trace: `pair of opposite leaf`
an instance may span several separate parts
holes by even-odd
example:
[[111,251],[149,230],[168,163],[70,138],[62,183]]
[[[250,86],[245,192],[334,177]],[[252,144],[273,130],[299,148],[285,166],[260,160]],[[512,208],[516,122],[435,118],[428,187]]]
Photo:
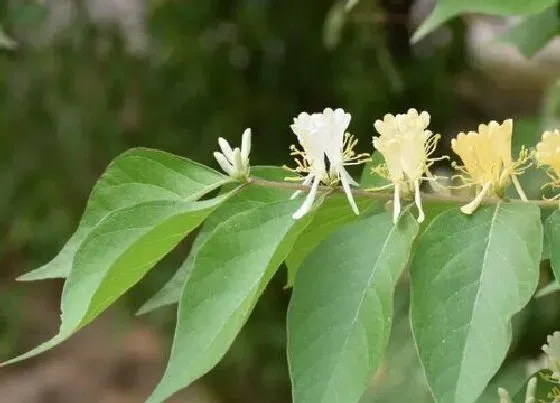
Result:
[[[345,166],[365,163],[369,154],[357,154],[353,151],[358,141],[346,132],[352,116],[343,110],[326,108],[322,113],[302,113],[295,118],[291,128],[303,150],[299,150],[295,145],[290,148],[296,162],[296,168],[290,170],[300,175],[286,180],[301,181],[303,186],[309,186],[309,192],[301,206],[293,215],[293,219],[299,219],[309,212],[313,205],[320,183],[330,186],[340,183],[355,214],[360,214],[350,187],[358,185],[347,172]],[[420,186],[423,181],[433,181],[437,179],[428,169],[436,161],[447,157],[432,158],[440,136],[427,129],[431,118],[426,111],[420,113],[410,108],[406,114],[393,115],[386,114],[383,120],[377,120],[374,125],[380,136],[373,137],[373,145],[384,157],[386,163],[373,168],[374,172],[390,181],[389,185],[369,190],[375,191],[389,187],[394,187],[394,200],[393,219],[397,222],[401,209],[401,198],[413,197],[418,210],[418,221],[422,222],[425,217],[422,206]],[[528,201],[517,178],[531,165],[529,151],[523,146],[517,159],[513,159],[511,154],[512,120],[508,119],[501,124],[491,121],[488,125],[480,124],[477,132],[461,133],[451,141],[452,150],[461,158],[463,165],[451,164],[460,173],[454,176],[462,180],[462,186],[476,186],[477,194],[471,202],[461,207],[463,213],[472,214],[487,196],[503,196],[504,189],[512,182],[521,200]],[[247,180],[249,176],[249,157],[251,133],[248,128],[243,134],[241,148],[232,149],[226,139],[220,138],[219,142],[222,152],[213,153],[225,173],[239,180]],[[545,132],[535,154],[538,164],[550,166],[549,175],[553,180],[547,186],[560,187],[560,130]],[[304,191],[299,190],[292,195],[293,199]]]

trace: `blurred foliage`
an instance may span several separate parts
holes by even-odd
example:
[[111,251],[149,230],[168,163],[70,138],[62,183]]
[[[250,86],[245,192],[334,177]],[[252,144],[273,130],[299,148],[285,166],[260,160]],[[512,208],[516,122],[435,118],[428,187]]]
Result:
[[[217,137],[238,138],[245,127],[253,128],[253,164],[285,164],[288,147],[294,141],[288,125],[301,110],[316,111],[328,106],[341,106],[352,112],[351,131],[361,139],[360,149],[370,150],[373,119],[414,107],[431,111],[434,131],[443,132],[455,127],[457,118],[486,119],[485,113],[456,94],[457,80],[471,70],[467,59],[464,23],[456,18],[448,24],[451,39],[439,46],[411,47],[409,19],[413,1],[361,0],[350,9],[341,1],[320,2],[253,0],[146,1],[141,31],[146,39],[138,43],[138,32],[131,34],[118,18],[94,19],[84,1],[73,1],[69,18],[61,17],[52,2],[0,2],[1,44],[0,65],[0,253],[2,307],[18,304],[20,292],[36,286],[25,284],[14,287],[13,278],[49,260],[73,231],[93,183],[111,159],[133,145],[158,148],[210,164]],[[285,357],[284,315],[290,292],[283,290],[285,273],[280,271],[225,360],[207,378],[226,402],[282,402],[290,398]],[[387,362],[379,379],[387,381],[372,386],[372,402],[393,401],[390,396],[406,382],[417,401],[428,401],[411,339],[404,301],[398,308]],[[558,300],[556,293],[539,300],[539,308],[526,309],[540,329],[521,327],[517,330],[524,340],[516,357],[536,352],[546,333],[558,322],[558,315],[545,315]],[[169,278],[180,263],[190,242],[188,238],[171,257],[165,259],[126,299],[126,309],[133,312]],[[24,325],[12,309],[0,311],[0,351],[12,349]],[[168,309],[148,317],[171,331],[175,310]],[[522,131],[533,137],[543,118],[529,115]],[[549,93],[546,121],[552,120],[558,89]],[[2,292],[9,286],[15,293]]]

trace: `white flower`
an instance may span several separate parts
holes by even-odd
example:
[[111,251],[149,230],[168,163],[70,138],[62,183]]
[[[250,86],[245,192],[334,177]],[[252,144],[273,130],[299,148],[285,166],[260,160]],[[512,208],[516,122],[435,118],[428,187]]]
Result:
[[547,335],[547,344],[543,345],[542,349],[547,356],[548,367],[553,373],[553,377],[560,380],[560,331],[556,331],[551,335]]
[[249,155],[251,147],[251,129],[247,128],[243,133],[241,143],[241,148],[232,149],[227,140],[221,137],[218,140],[221,152],[214,152],[214,156],[224,172],[236,179],[241,180],[245,180],[248,178],[250,169],[249,160]]
[[380,136],[373,138],[373,145],[383,156],[386,164],[375,168],[374,171],[390,180],[395,189],[394,198],[394,223],[398,220],[400,213],[400,194],[408,195],[414,191],[415,197],[415,203],[419,211],[418,222],[422,222],[425,217],[422,207],[420,195],[420,182],[424,180],[434,180],[433,176],[429,173],[428,169],[436,159],[428,157],[434,152],[439,136],[426,129],[429,125],[430,115],[425,111],[420,114],[414,109],[409,109],[407,114],[400,114],[395,116],[390,114],[385,115],[384,120],[377,120],[374,125]]
[[[311,185],[310,191],[301,207],[294,213],[293,218],[297,220],[310,211],[316,196],[320,182],[330,185],[334,185],[340,181],[355,214],[360,214],[351,192],[350,185],[357,185],[343,166],[362,163],[364,154],[355,155],[353,148],[357,142],[346,131],[350,122],[351,116],[340,108],[335,110],[327,108],[322,112],[310,115],[304,112],[296,117],[291,127],[304,151],[299,150],[292,145],[292,155],[297,156],[295,172],[307,174],[303,178],[303,185]],[[328,173],[324,157],[328,159],[329,166]],[[302,192],[299,191],[294,193],[293,199]]]

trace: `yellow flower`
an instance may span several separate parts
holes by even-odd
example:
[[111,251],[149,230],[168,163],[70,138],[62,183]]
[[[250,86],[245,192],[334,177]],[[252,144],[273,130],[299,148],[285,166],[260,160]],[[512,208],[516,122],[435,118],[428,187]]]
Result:
[[[537,144],[535,153],[537,161],[539,165],[548,165],[550,168],[547,173],[551,177],[552,181],[549,185],[553,187],[560,187],[560,130],[557,129],[553,131],[545,131],[542,136],[542,141]],[[560,197],[559,194],[556,198]]]
[[421,181],[434,179],[427,169],[438,159],[428,158],[435,150],[439,135],[434,135],[430,130],[426,130],[430,121],[430,115],[425,111],[419,114],[416,109],[409,109],[407,113],[394,116],[390,114],[385,115],[384,120],[377,120],[374,125],[380,136],[373,138],[373,145],[383,156],[385,160],[385,165],[374,168],[374,172],[390,180],[395,189],[394,198],[394,221],[396,222],[400,213],[400,194],[407,195],[414,192],[415,196],[415,202],[419,211],[418,221],[422,222],[425,217],[422,207],[419,188]]
[[451,143],[453,151],[461,157],[464,165],[460,166],[453,164],[455,168],[461,172],[459,176],[467,186],[473,185],[482,188],[474,200],[461,208],[462,213],[472,214],[480,204],[486,195],[490,194],[501,195],[505,187],[513,182],[521,199],[527,201],[526,197],[517,178],[519,174],[523,173],[528,166],[528,159],[529,155],[527,149],[523,146],[517,161],[512,160],[511,152],[512,120],[509,119],[500,124],[492,120],[488,125],[480,124],[478,132],[460,133]]

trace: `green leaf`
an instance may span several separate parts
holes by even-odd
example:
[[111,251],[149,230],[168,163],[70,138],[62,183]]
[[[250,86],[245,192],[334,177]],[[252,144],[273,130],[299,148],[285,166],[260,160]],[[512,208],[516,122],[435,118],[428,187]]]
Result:
[[214,199],[203,201],[155,201],[145,202],[113,212],[100,222],[81,244],[74,258],[71,271],[64,285],[61,304],[62,314],[59,334],[44,344],[3,364],[9,364],[34,356],[55,346],[89,323],[104,310],[145,275],[148,270],[152,267],[192,230],[198,226],[213,210],[230,195],[224,195]]
[[472,216],[465,215],[456,209],[445,211],[436,218],[418,239],[411,265],[411,322],[419,355],[423,365],[429,386],[437,402],[471,403],[477,399],[486,385],[499,368],[511,341],[511,317],[527,304],[537,286],[543,239],[543,233],[539,208],[535,205],[521,202],[511,203],[499,203],[478,209]]
[[[293,191],[282,189],[265,187],[253,185],[248,185],[220,206],[204,223],[192,246],[187,258],[174,275],[162,288],[139,309],[138,315],[149,313],[158,308],[178,303],[185,283],[189,276],[192,269],[194,260],[200,248],[219,224],[235,214],[266,204],[289,199]],[[280,167],[262,166],[251,167],[251,176],[273,181],[282,181],[286,175],[286,170]]]
[[[361,217],[355,215],[348,205],[348,201],[344,195],[332,195],[319,207],[310,224],[300,236],[295,246],[286,259],[287,271],[288,274],[286,287],[292,287],[298,270],[304,260],[315,247],[324,239],[333,232],[345,224]],[[367,214],[371,209],[379,211],[383,209],[383,204],[372,199],[358,199],[356,202],[359,208],[361,215]]]
[[510,0],[506,1],[502,0],[438,0],[432,12],[416,31],[412,38],[412,42],[418,41],[448,20],[456,16],[467,13],[476,13],[501,16],[520,15],[529,15],[539,13],[552,6],[557,4],[557,0]]
[[548,244],[548,250],[549,254],[550,262],[556,281],[560,283],[560,210],[556,210],[549,216],[545,223],[545,227],[546,237]]
[[543,12],[538,14],[529,16],[506,32],[500,39],[513,44],[529,59],[541,49],[560,32],[560,20],[556,6],[549,8]]
[[171,355],[163,378],[149,399],[150,403],[163,401],[207,372],[221,359],[246,321],[257,300],[271,278],[290,250],[299,234],[310,221],[312,213],[299,220],[293,220],[292,215],[301,204],[301,200],[290,200],[261,206],[251,210],[240,212],[218,226],[197,253],[192,271],[183,291],[178,310],[177,322]]
[[[537,381],[534,402],[543,403],[553,403],[557,401],[556,398],[560,397],[560,383],[552,378],[552,370],[544,369],[532,375],[530,378],[536,377]],[[528,380],[513,398],[514,403],[526,403],[526,391],[529,380]]]
[[293,403],[350,403],[359,401],[384,354],[388,342],[393,313],[393,293],[401,273],[407,262],[411,247],[418,230],[418,225],[410,213],[405,213],[396,226],[387,213],[381,213],[347,225],[324,240],[307,258],[297,276],[288,312],[288,359],[292,382]]
[[59,253],[51,262],[18,278],[18,280],[25,281],[68,277],[75,254],[82,242],[97,224],[113,212],[144,202],[160,200],[179,201],[195,200],[222,185],[231,181],[231,179],[205,166],[184,158],[156,150],[137,148],[126,151],[112,162],[93,188],[78,228]]

